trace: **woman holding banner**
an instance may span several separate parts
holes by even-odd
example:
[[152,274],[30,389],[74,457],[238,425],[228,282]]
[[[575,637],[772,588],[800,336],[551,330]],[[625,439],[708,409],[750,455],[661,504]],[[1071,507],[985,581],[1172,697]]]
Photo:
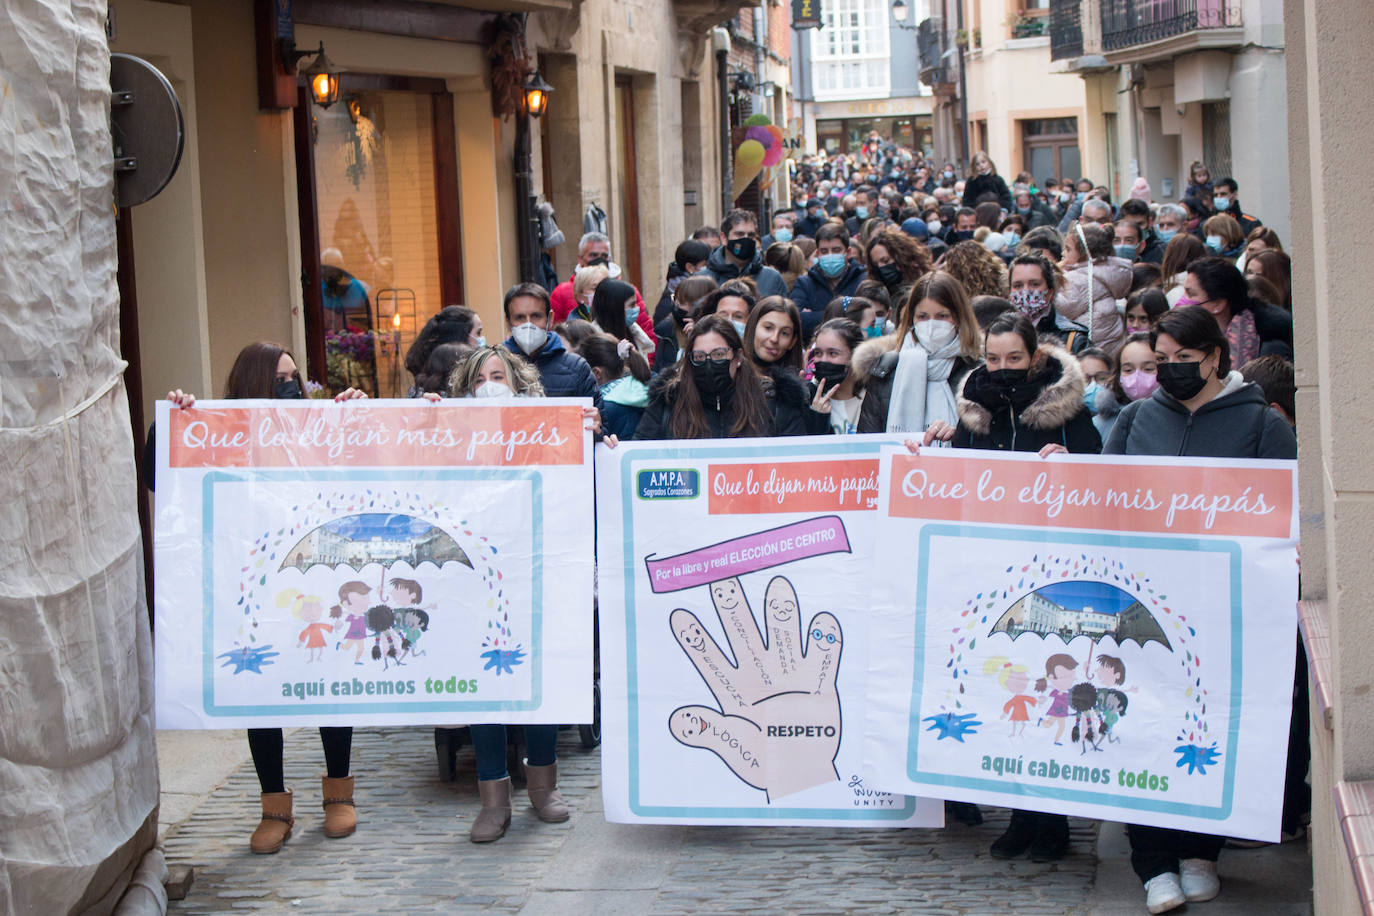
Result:
[[[922,445],[951,441],[952,447],[1037,452],[1043,457],[1054,453],[1097,454],[1102,443],[1082,400],[1086,384],[1076,359],[1061,347],[1038,343],[1035,328],[1024,314],[1016,312],[997,316],[988,327],[984,337],[985,364],[966,374],[959,392],[957,427],[937,418],[926,430]],[[1006,859],[1017,858],[1029,851],[1033,862],[1056,861],[1068,853],[1070,829],[1065,815],[1013,809],[1007,830],[990,847],[991,856]]]
[[[1163,314],[1149,334],[1157,365],[1158,389],[1149,397],[1127,404],[1109,436],[1103,453],[1118,455],[1173,455],[1198,457],[1296,459],[1296,437],[1286,420],[1269,405],[1258,385],[1246,382],[1232,367],[1227,337],[1211,314],[1201,306],[1188,306]],[[1215,866],[1225,838],[1159,827],[1128,824],[1132,865],[1145,888],[1149,913],[1164,913],[1190,902],[1210,901],[1221,889]]]
[[706,315],[695,323],[677,365],[656,379],[651,387],[649,404],[633,437],[638,440],[732,438],[805,435],[804,412],[808,409],[805,390],[798,379],[795,385],[780,384],[761,374],[744,354],[742,340],[731,321],[718,315]]
[[[292,791],[284,786],[284,740],[281,728],[249,728],[247,735],[253,763],[260,783],[262,816],[250,839],[250,850],[258,854],[278,853],[294,826]],[[248,345],[238,355],[230,371],[223,393],[224,399],[300,399],[305,397],[302,380],[291,352],[274,343],[262,342]],[[329,838],[350,836],[357,829],[353,797],[354,778],[350,771],[352,727],[319,727],[326,763],[326,774],[322,779],[323,808],[325,812],[324,833]],[[166,399],[181,408],[191,408],[196,398],[179,389],[169,392]],[[367,398],[366,394],[350,387],[333,398],[338,402]],[[149,448],[153,447],[150,429]]]

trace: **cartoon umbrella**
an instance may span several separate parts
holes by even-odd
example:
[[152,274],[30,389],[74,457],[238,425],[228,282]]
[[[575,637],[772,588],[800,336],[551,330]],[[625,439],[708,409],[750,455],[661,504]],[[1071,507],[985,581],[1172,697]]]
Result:
[[317,565],[346,566],[358,571],[368,564],[380,564],[384,574],[395,562],[405,561],[414,569],[427,562],[441,568],[447,562],[458,562],[473,569],[473,564],[463,550],[449,533],[427,521],[410,515],[389,513],[367,513],[344,516],[330,521],[310,531],[287,552],[278,571],[293,567],[303,572]]
[[1133,641],[1143,646],[1150,642],[1159,642],[1172,653],[1174,649],[1159,623],[1139,598],[1112,584],[1099,581],[1066,579],[1049,584],[1030,592],[1014,603],[997,621],[990,633],[1003,632],[1015,639],[1030,632],[1042,637],[1057,636],[1066,642],[1084,635],[1090,640],[1089,656],[1084,668],[1091,660],[1092,649],[1105,637],[1111,636],[1117,644]]

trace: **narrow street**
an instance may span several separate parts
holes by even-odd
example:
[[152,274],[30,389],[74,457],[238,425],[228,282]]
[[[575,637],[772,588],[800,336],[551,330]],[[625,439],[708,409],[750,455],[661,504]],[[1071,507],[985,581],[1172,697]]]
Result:
[[[582,750],[573,729],[560,733],[560,783],[574,814],[567,824],[541,824],[518,794],[511,828],[503,840],[483,847],[470,844],[465,835],[478,806],[471,748],[459,752],[457,782],[439,781],[430,728],[376,728],[355,731],[353,761],[357,781],[358,833],[340,841],[323,838],[319,805],[320,746],[314,729],[298,729],[286,737],[286,783],[295,790],[296,829],[281,854],[255,857],[246,844],[258,813],[258,785],[240,732],[161,732],[158,739],[163,789],[162,825],[169,865],[193,865],[196,879],[186,900],[171,903],[170,913],[266,912],[360,914],[380,913],[669,914],[742,912],[805,914],[1077,914],[1097,916],[1140,912],[1138,883],[1131,874],[1120,827],[1074,819],[1072,854],[1058,863],[1004,862],[987,856],[988,846],[1006,826],[1006,811],[989,810],[983,826],[901,831],[633,826],[607,824],[602,817],[598,751]],[[1228,890],[1223,900],[1194,909],[1211,914],[1309,914],[1310,861],[1303,842],[1223,854],[1220,870]]]

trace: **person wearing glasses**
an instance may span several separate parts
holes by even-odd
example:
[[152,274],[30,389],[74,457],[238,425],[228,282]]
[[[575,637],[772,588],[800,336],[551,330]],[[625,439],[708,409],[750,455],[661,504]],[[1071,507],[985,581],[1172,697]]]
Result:
[[790,387],[772,386],[744,354],[742,339],[729,319],[711,313],[696,321],[677,364],[654,380],[650,390],[649,402],[633,438],[640,440],[737,438],[805,435],[806,399]]

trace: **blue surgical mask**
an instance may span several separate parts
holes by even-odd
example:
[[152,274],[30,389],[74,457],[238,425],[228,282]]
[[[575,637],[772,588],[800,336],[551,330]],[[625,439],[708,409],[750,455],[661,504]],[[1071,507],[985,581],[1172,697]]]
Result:
[[793,231],[789,228],[782,228],[774,231],[774,241],[779,242],[790,242],[793,238]]
[[823,273],[830,277],[836,277],[843,271],[846,264],[846,256],[841,253],[830,253],[821,255],[817,259],[817,264]]
[[1021,240],[1021,236],[1014,232],[1004,233],[1005,248],[1015,248]]
[[631,324],[635,323],[640,312],[638,305],[634,305],[625,307],[625,316],[627,324]]
[[884,332],[884,328],[879,324],[876,323],[864,329],[866,337],[871,339],[883,336]]
[[1088,383],[1084,389],[1083,400],[1084,406],[1090,416],[1096,414],[1096,407],[1097,397],[1101,387],[1097,381],[1093,380]]
[[745,336],[746,326],[745,322],[737,320],[732,320],[731,323],[742,340]]
[[1125,244],[1114,245],[1114,249],[1117,257],[1132,261],[1136,259],[1137,253],[1136,246]]
[[1081,201],[1085,201],[1088,195],[1088,192],[1083,192],[1079,191],[1081,192],[1076,192],[1076,200]]
[[480,349],[481,348],[485,348],[487,345],[486,339],[484,335],[480,335],[475,338],[475,347]]
[[1223,250],[1223,239],[1218,235],[1208,235],[1205,240],[1205,246],[1209,251],[1220,254]]
[[869,208],[865,207],[856,207],[855,214],[859,220],[866,220],[869,216]]
[[1229,209],[1231,202],[1229,198],[1217,197],[1213,197],[1213,206],[1215,210],[1219,212]]
[[1173,239],[1178,234],[1178,230],[1174,229],[1167,230],[1161,229],[1156,229],[1156,234],[1161,243],[1167,245],[1169,241]]

